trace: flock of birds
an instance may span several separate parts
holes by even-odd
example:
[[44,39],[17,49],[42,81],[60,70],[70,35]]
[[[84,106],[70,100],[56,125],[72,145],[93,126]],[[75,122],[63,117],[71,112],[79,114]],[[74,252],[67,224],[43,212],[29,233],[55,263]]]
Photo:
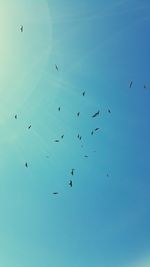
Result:
[[[93,118],[95,118],[100,115],[100,111],[99,110],[93,114],[92,117]],[[91,131],[91,135],[92,135],[100,129],[98,127],[96,128],[95,129]],[[72,179],[70,179],[68,185],[71,187],[73,187],[73,183]],[[71,176],[74,176],[75,169],[71,169],[71,173],[70,171]],[[20,30],[23,34],[24,29],[23,25],[20,26]],[[55,67],[56,71],[59,71],[59,68],[57,64],[55,64]],[[130,89],[133,85],[133,81],[131,81],[129,85],[129,87]],[[81,137],[78,133],[77,137],[80,141],[82,139],[82,135]],[[55,139],[54,142],[59,143],[60,141],[59,139]],[[84,90],[82,93],[83,98],[86,94],[86,93]],[[60,192],[54,192],[51,194],[56,195],[60,194],[58,193]],[[58,109],[59,113],[61,111],[61,107],[59,105]],[[18,119],[18,115],[16,113],[15,117],[16,121]],[[25,167],[28,168],[28,164],[29,163],[25,162]],[[28,128],[28,130],[30,130],[32,126],[33,125],[29,125]],[[80,115],[80,112],[77,112],[77,117],[81,116]],[[61,139],[65,138],[64,137],[64,133],[62,136],[61,134]],[[147,87],[148,86],[144,85],[144,89],[147,89]],[[108,111],[109,115],[111,112],[111,111],[109,108]],[[83,156],[86,158],[88,158],[88,155]],[[107,174],[106,176],[108,177],[111,175]]]

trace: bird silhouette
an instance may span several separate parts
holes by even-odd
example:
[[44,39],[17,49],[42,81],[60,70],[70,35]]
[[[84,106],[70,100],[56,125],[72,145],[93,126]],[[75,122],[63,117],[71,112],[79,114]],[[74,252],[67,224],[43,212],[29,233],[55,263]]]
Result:
[[23,25],[20,26],[20,31],[23,32]]
[[28,167],[28,163],[26,161],[25,166],[27,169]]
[[79,139],[80,141],[82,138],[82,136],[80,136]]
[[71,174],[73,177],[75,169],[72,169]]
[[70,180],[69,183],[70,187],[74,186],[73,185],[72,180]]
[[58,111],[60,111],[60,107],[59,106]]
[[86,155],[83,157],[88,158],[88,156]]
[[57,143],[60,141],[57,139],[55,140],[53,141]]
[[57,71],[59,71],[58,67],[55,63],[55,67]]
[[57,192],[53,192],[54,195],[60,194]]
[[63,140],[64,136],[64,135],[62,135],[61,137]]
[[100,113],[99,109],[95,114],[92,115],[92,119],[93,118],[97,117]]
[[95,128],[95,131],[98,131],[99,129],[100,128]]
[[92,136],[94,133],[94,131],[92,131],[91,134]]
[[78,112],[77,115],[78,117],[80,114],[80,112]]
[[111,113],[110,109],[108,109],[108,113]]
[[77,136],[78,140],[80,137],[79,133]]
[[85,91],[81,94],[84,96],[85,96]]
[[15,119],[17,119],[17,113],[15,116]]
[[133,84],[133,81],[131,81],[129,87],[131,88]]
[[29,125],[28,128],[29,130],[31,127],[31,125]]

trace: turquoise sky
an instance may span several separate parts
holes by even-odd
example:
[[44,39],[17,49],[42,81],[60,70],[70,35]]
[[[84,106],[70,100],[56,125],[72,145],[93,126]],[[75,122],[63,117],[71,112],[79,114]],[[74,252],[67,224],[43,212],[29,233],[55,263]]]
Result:
[[[78,0],[74,1],[64,0],[0,0],[0,31],[1,35],[0,48],[0,207],[0,267],[132,267],[150,267],[150,205],[149,201],[150,173],[150,128],[149,124],[150,104],[150,84],[149,80],[150,60],[150,2],[145,0],[112,0],[104,1]],[[93,114],[100,109],[100,117],[92,118]],[[92,136],[91,131],[97,127],[101,129]],[[55,144],[54,139],[59,139],[64,133],[64,139]],[[68,181],[73,179],[73,187],[69,188]],[[24,25],[24,32],[20,32],[20,25]],[[79,133],[82,137],[81,142],[76,138]],[[72,168],[75,169],[74,177],[70,173]],[[131,79],[133,84],[131,89],[129,86]],[[83,91],[86,91],[85,97],[81,96]],[[15,121],[15,114],[19,116]],[[59,191],[59,195],[52,194]],[[28,168],[24,167],[27,161]],[[55,67],[57,63],[59,72]],[[76,116],[79,111],[81,116]],[[61,111],[57,111],[60,105]],[[28,130],[30,123],[32,127]],[[83,157],[88,154],[88,158]]]

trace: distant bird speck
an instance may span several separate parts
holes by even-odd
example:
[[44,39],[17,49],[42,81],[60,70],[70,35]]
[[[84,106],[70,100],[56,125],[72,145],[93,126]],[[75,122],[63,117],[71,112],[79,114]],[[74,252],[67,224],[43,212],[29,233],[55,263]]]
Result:
[[20,27],[20,31],[23,32],[23,28],[24,29],[22,24]]
[[72,169],[71,174],[73,177],[75,169]]
[[100,128],[95,128],[95,131],[98,131],[99,129]]
[[80,114],[80,113],[79,111],[77,114],[78,118]]
[[92,136],[94,133],[94,131],[92,131],[91,134]]
[[17,113],[15,116],[15,119],[17,119]]
[[85,91],[81,94],[84,96],[85,96]]
[[74,186],[73,185],[72,180],[70,180],[69,183],[70,187]]
[[58,111],[60,111],[60,107],[59,106]]
[[88,158],[88,156],[86,155],[83,157]]
[[57,192],[53,192],[54,195],[60,194]]
[[108,109],[108,113],[111,113],[110,109]]
[[57,71],[59,71],[58,67],[55,63],[55,67]]
[[28,163],[26,161],[25,166],[27,169],[28,167]]
[[92,119],[93,118],[97,117],[100,113],[99,109],[95,114],[92,115]]
[[133,84],[133,81],[131,81],[129,87],[131,88]]
[[54,140],[54,142],[58,143],[60,141],[58,140]]
[[31,125],[29,125],[28,128],[29,130],[31,127]]
[[63,140],[64,136],[64,135],[62,135],[61,137]]

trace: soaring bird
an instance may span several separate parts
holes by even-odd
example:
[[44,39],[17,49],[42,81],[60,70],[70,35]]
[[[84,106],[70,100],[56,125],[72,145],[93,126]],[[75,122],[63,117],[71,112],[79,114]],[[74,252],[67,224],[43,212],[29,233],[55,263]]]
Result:
[[20,26],[20,31],[23,32],[23,25]]
[[55,67],[57,71],[59,70],[57,65],[55,63]]
[[94,131],[92,131],[91,134],[92,136],[94,133]]
[[130,89],[132,87],[133,83],[133,81],[131,81],[129,87]]
[[31,127],[31,125],[29,125],[28,128],[29,130]]
[[15,116],[15,119],[17,119],[17,113]]
[[25,166],[27,169],[28,167],[28,163],[26,161]]
[[79,133],[77,136],[78,140],[80,137]]
[[82,136],[80,136],[79,139],[80,141],[82,138]]
[[57,138],[54,142],[58,143],[59,141]]
[[108,109],[108,113],[111,113],[110,109]]
[[54,195],[60,194],[57,192],[53,192]]
[[64,138],[64,134],[60,137],[63,139]]
[[76,169],[72,169],[71,173],[72,177],[74,174],[74,170]]
[[60,107],[59,106],[58,111],[60,111]]
[[84,96],[85,96],[85,91],[81,94]]
[[100,128],[95,128],[95,131],[98,131],[99,129]]
[[98,110],[94,115],[93,113],[92,118],[94,118],[99,115],[100,111]]
[[71,179],[69,182],[70,187],[72,187],[73,184]]
[[77,115],[78,117],[80,114],[80,112],[78,112]]
[[86,155],[83,157],[88,158],[88,156]]

